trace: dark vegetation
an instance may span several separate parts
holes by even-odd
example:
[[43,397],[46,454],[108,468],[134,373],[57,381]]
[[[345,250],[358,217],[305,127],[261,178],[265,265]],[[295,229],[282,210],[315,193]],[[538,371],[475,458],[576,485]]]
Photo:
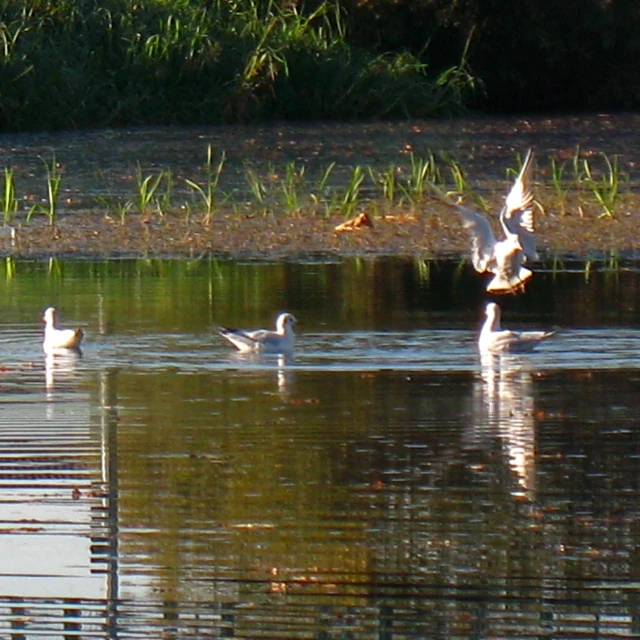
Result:
[[0,0],[0,130],[9,131],[150,124],[203,124],[278,120],[424,117],[458,113],[468,107],[485,111],[631,109],[640,105],[640,4],[633,0],[538,0],[534,2],[483,0]]

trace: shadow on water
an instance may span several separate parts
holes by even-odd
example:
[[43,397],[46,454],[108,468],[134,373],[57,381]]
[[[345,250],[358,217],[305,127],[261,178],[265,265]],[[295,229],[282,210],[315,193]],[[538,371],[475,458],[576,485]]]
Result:
[[[415,638],[559,636],[620,637],[639,633],[637,589],[638,480],[640,363],[640,318],[635,297],[640,272],[537,274],[527,296],[502,300],[505,326],[561,327],[560,333],[531,355],[482,362],[474,349],[485,297],[475,275],[450,263],[434,263],[428,273],[409,260],[346,261],[329,264],[242,264],[231,262],[61,262],[53,272],[46,263],[17,263],[0,277],[3,325],[0,334],[0,516],[2,520],[0,586],[0,631],[8,637],[170,637]],[[262,327],[284,308],[302,320],[294,358],[238,356],[212,329],[216,323]],[[63,324],[83,325],[87,336],[82,356],[46,359],[40,349],[42,308],[58,305]]]

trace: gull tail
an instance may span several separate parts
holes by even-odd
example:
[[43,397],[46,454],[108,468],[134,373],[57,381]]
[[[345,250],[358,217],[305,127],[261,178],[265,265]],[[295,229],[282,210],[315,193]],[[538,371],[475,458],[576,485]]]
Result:
[[215,328],[218,334],[225,338],[239,350],[243,352],[246,352],[254,350],[257,342],[240,330],[226,327],[220,327]]
[[526,281],[533,275],[531,270],[521,266],[517,272],[509,275],[501,273],[496,274],[494,278],[490,282],[487,287],[487,292],[506,294],[510,293],[514,294],[524,290]]

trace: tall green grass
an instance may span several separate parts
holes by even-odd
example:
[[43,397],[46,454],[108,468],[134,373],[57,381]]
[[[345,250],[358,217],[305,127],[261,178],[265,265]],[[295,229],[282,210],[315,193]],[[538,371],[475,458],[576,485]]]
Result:
[[474,79],[464,62],[446,73],[434,76],[415,56],[407,53],[384,54],[350,44],[348,29],[339,0],[326,0],[305,11],[299,3],[264,0],[213,0],[205,3],[194,0],[106,0],[100,3],[71,0],[0,0],[0,86],[4,87],[0,108],[0,130],[24,130],[150,124],[183,124],[255,121],[274,118],[298,119],[421,116],[460,110],[474,86]]

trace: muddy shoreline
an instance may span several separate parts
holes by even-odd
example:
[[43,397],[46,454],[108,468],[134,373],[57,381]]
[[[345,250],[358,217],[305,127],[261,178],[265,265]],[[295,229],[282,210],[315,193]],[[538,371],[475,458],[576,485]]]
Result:
[[[32,219],[29,224],[13,224],[13,235],[5,228],[0,237],[0,255],[24,259],[64,258],[93,259],[150,257],[191,259],[209,255],[220,258],[276,261],[281,260],[299,261],[314,258],[405,256],[420,259],[439,259],[466,256],[469,251],[468,236],[449,208],[435,206],[413,214],[402,213],[372,217],[373,226],[340,233],[334,228],[345,220],[341,217],[241,216],[237,214],[216,216],[208,225],[198,220],[187,221],[181,217],[128,215],[124,222],[96,212],[77,213],[61,216],[52,227],[45,218]],[[536,222],[538,249],[542,260],[554,258],[596,260],[616,255],[636,259],[640,246],[640,215],[622,213],[614,218],[586,217],[550,214],[538,215]]]

